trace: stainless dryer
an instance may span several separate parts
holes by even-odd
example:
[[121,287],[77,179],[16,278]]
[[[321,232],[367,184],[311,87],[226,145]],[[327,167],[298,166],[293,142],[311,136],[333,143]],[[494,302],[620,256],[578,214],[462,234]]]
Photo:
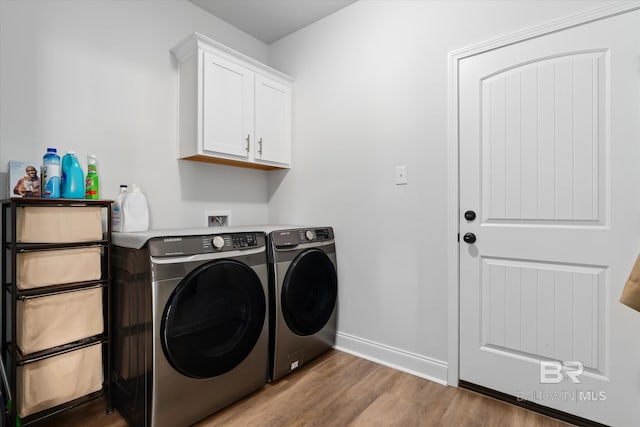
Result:
[[329,227],[310,227],[275,230],[268,234],[269,247],[270,285],[270,339],[269,381],[274,381],[299,367],[334,346],[336,337],[337,301],[338,289],[336,255],[333,229]]
[[188,426],[260,388],[267,383],[268,340],[268,273],[265,236],[263,232],[233,232],[228,229],[215,233],[210,229],[163,230],[146,233],[114,233],[114,294],[114,334],[113,393],[114,405],[132,426]]

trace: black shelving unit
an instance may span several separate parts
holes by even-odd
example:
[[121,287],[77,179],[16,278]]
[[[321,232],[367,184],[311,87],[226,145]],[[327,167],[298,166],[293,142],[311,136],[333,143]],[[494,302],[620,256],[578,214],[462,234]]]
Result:
[[[23,426],[37,423],[47,418],[95,399],[105,397],[107,402],[106,413],[112,413],[111,386],[110,376],[111,370],[111,275],[111,208],[112,200],[47,199],[43,198],[10,198],[2,201],[2,317],[1,338],[2,354],[6,368],[10,391],[13,398],[13,409],[10,414],[9,426],[15,426],[19,403],[16,391],[17,385],[17,367],[32,363],[100,343],[102,347],[102,368],[103,380],[102,389],[76,399],[29,415],[19,420]],[[14,342],[17,335],[16,312],[17,302],[23,299],[53,295],[93,288],[101,288],[104,330],[101,334],[33,353],[23,354]],[[57,207],[100,207],[103,213],[102,218],[106,218],[106,230],[100,240],[72,243],[17,243],[17,234],[16,221],[18,209],[24,207]],[[17,286],[17,256],[21,253],[59,249],[90,247],[101,247],[101,278],[97,280],[63,284],[20,290]]]

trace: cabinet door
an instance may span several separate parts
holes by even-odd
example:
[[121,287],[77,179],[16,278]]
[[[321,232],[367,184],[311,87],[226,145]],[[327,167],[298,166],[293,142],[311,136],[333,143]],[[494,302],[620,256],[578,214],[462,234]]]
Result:
[[224,154],[247,160],[249,152],[249,144],[247,140],[252,133],[253,121],[253,85],[254,73],[239,65],[223,59],[205,51],[203,63],[203,84],[202,91],[203,101],[202,122],[202,148],[203,154]]
[[255,119],[255,128],[256,142],[254,156],[256,160],[277,163],[288,166],[291,159],[291,87],[256,74]]

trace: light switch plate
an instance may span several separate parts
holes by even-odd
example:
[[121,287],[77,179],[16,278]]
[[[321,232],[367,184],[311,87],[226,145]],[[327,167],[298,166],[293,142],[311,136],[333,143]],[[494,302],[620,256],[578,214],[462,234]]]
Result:
[[395,177],[396,177],[395,181],[396,185],[406,185],[407,183],[407,166],[396,166],[395,173]]

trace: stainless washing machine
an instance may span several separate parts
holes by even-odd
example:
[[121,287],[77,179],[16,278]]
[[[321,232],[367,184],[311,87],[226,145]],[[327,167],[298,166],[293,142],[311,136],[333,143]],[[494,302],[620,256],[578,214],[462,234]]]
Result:
[[190,230],[163,230],[144,233],[113,233],[113,297],[114,315],[112,384],[114,405],[132,426],[188,426],[262,387],[267,382],[268,340],[268,273],[265,236],[263,232],[220,230],[216,233],[209,229]]
[[303,227],[268,231],[268,251],[270,271],[270,330],[269,345],[270,349],[269,372],[269,380],[274,381],[287,374],[334,346],[336,336],[338,282],[334,233],[331,227]]

